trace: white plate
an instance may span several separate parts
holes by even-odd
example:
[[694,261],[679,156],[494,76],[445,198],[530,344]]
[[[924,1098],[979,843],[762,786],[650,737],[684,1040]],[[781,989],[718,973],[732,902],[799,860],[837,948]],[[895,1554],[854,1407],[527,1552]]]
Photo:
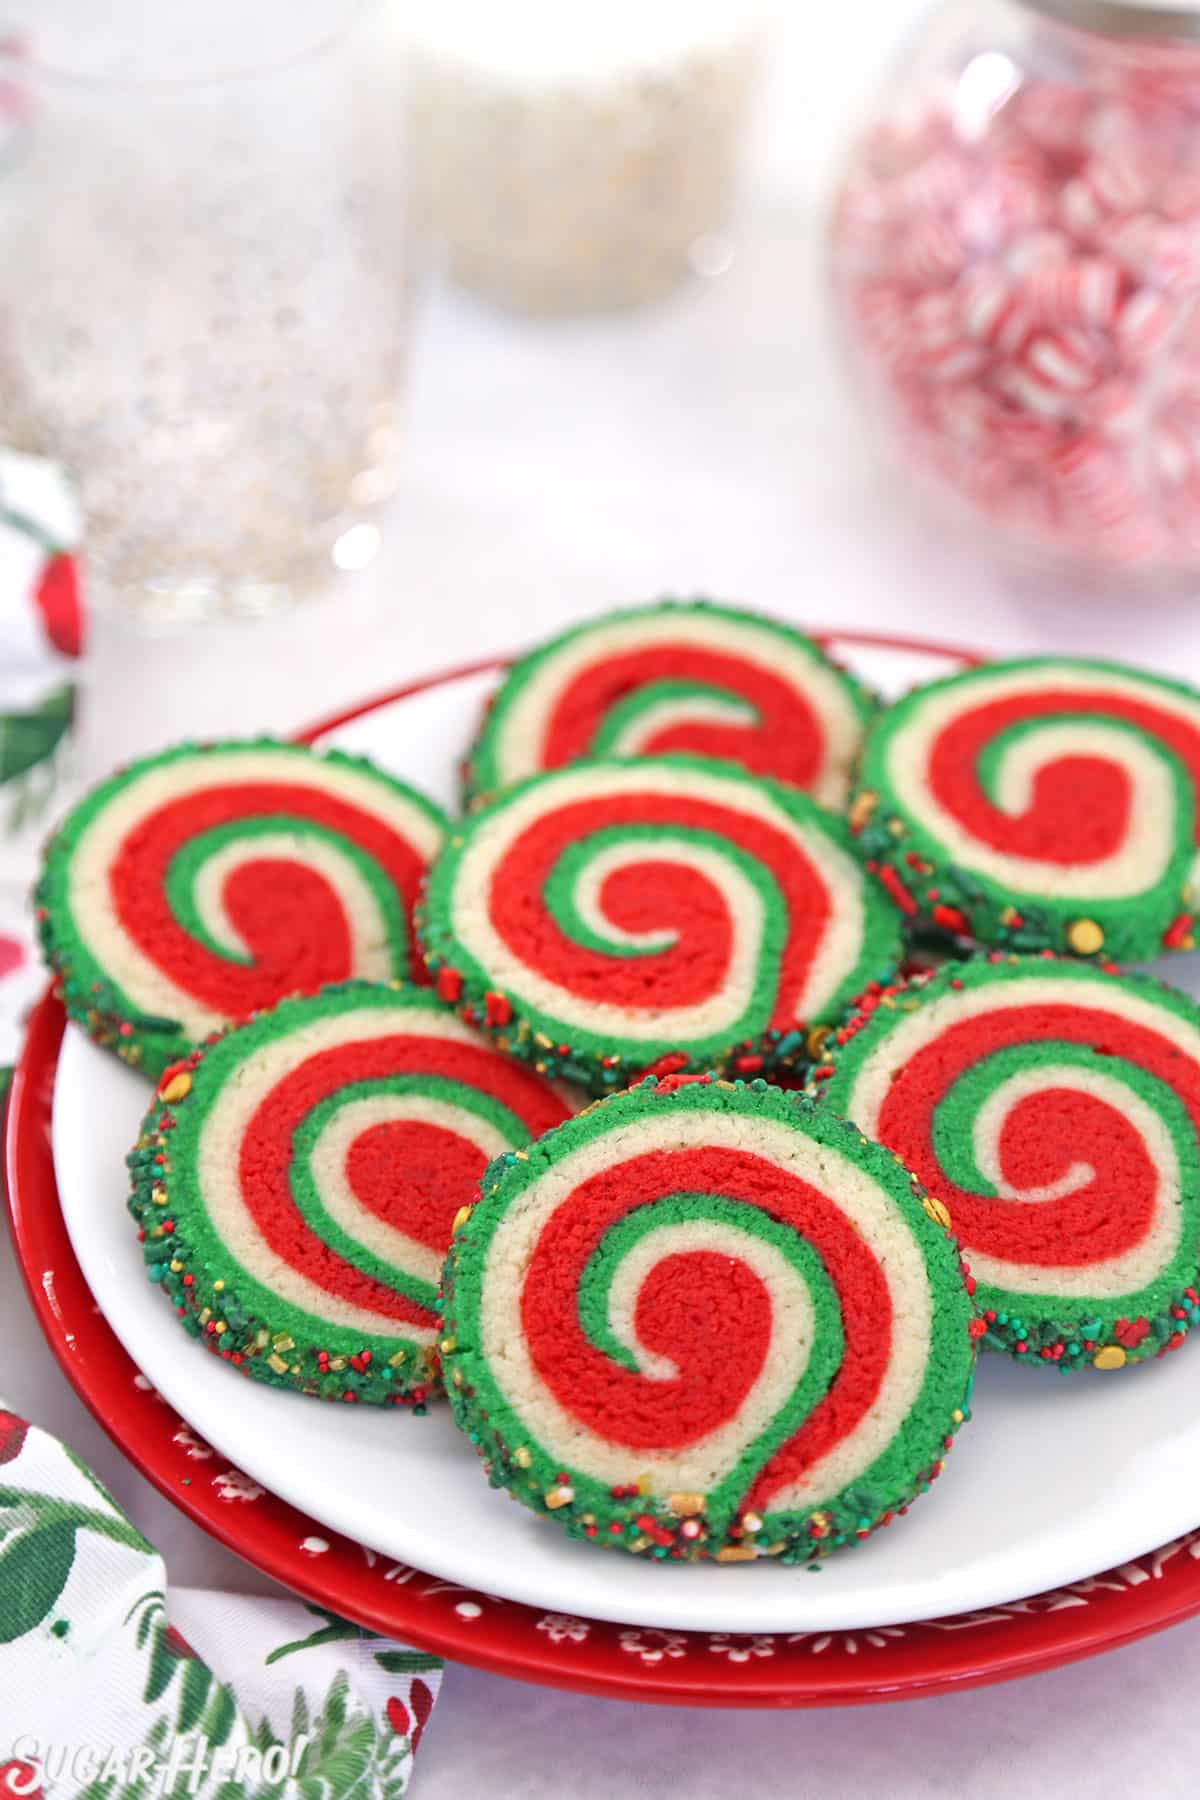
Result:
[[[185,1336],[161,1293],[148,1283],[126,1204],[125,1156],[148,1102],[145,1083],[71,1028],[64,1043],[54,1098],[53,1139],[59,1190],[72,1244],[99,1306],[130,1355],[172,1406],[232,1463],[325,1525],[445,1579],[545,1608],[646,1626],[740,1632],[863,1628],[988,1607],[1086,1577],[1148,1551],[1200,1523],[1200,1348],[1193,1347],[1117,1378],[1088,1372],[1068,1378],[1019,1369],[1001,1357],[981,1360],[973,1421],[961,1433],[942,1479],[903,1522],[812,1572],[765,1563],[726,1569],[645,1563],[578,1545],[486,1484],[474,1453],[441,1407],[422,1420],[389,1411],[324,1406],[241,1379]],[[368,753],[452,806],[453,765],[467,743],[490,678],[476,676],[436,688],[357,720],[337,733],[338,743]],[[865,676],[894,691],[945,668],[941,659],[872,651],[852,655]],[[1200,957],[1176,957],[1166,965],[1174,981],[1200,994]]]

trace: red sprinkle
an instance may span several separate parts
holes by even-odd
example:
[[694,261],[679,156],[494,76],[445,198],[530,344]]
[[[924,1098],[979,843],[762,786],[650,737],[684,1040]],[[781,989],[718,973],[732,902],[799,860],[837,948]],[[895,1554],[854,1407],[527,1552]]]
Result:
[[894,869],[887,865],[881,865],[878,870],[878,879],[889,895],[902,912],[910,916],[918,911],[917,903]]
[[445,964],[439,971],[436,980],[436,991],[439,997],[452,1005],[460,998],[463,984],[461,973]]

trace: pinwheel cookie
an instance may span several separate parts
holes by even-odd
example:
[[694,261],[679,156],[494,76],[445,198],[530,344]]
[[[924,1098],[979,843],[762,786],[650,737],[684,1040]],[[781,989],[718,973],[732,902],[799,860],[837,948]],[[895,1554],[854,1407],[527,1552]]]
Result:
[[919,1188],[891,1155],[829,1112],[770,1086],[668,1076],[608,1098],[487,1172],[481,1200],[455,1235],[444,1275],[443,1370],[456,1421],[480,1449],[491,1481],[581,1539],[653,1558],[803,1561],[854,1543],[901,1510],[931,1482],[968,1407],[976,1321],[953,1238],[924,1209]]
[[147,1270],[173,1301],[186,1328],[231,1364],[262,1380],[332,1400],[422,1404],[434,1368],[437,1281],[456,1217],[473,1200],[490,1157],[521,1145],[569,1116],[561,1096],[531,1070],[504,1058],[423,990],[351,982],[267,1010],[167,1071],[130,1162],[133,1179],[131,1209],[141,1228]]
[[895,1152],[944,1208],[970,1266],[987,1331],[983,1344],[1040,1367],[1115,1369],[1175,1347],[1200,1316],[1200,1012],[1191,999],[1147,977],[1121,977],[1070,959],[997,955],[945,967],[922,983],[884,993],[827,1041],[824,1065],[815,1070],[823,1102]]
[[1191,948],[1200,810],[1200,691],[1116,664],[1064,658],[1042,658],[988,664],[916,689],[878,719],[867,738],[851,816],[861,853],[906,913],[989,944],[1016,949],[1045,947],[1120,961],[1151,958],[1165,948]]
[[742,1075],[805,1058],[809,1031],[836,1019],[870,981],[887,978],[900,952],[899,914],[877,885],[864,878],[844,822],[796,791],[711,760],[681,757],[583,762],[518,783],[467,819],[431,871],[421,913],[422,944],[441,995],[495,1034],[500,1046],[601,1093],[645,1072],[730,1066]]
[[364,760],[289,743],[261,740],[179,747],[132,764],[96,788],[64,821],[49,843],[36,901],[45,956],[59,976],[68,1012],[97,1039],[152,1076],[212,1032],[294,992],[312,992],[326,983],[353,977],[426,979],[412,936],[412,910],[425,868],[442,843],[446,820],[428,800]]
[[857,681],[833,663],[815,642],[789,627],[759,614],[706,601],[666,602],[613,613],[576,627],[525,656],[514,665],[488,709],[463,775],[468,800],[582,757],[688,752],[732,760],[752,772],[795,783],[832,808],[845,805],[851,769],[875,701]]

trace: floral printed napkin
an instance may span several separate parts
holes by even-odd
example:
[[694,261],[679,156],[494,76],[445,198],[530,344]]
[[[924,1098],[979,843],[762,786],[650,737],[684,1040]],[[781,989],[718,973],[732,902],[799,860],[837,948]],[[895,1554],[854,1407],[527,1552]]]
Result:
[[[175,1589],[168,1594],[164,1563],[87,1468],[59,1441],[7,1410],[0,1399],[0,1800],[29,1795],[51,1800],[149,1800],[187,1794],[214,1800],[396,1800],[407,1789],[413,1758],[441,1683],[441,1660],[380,1638],[298,1601]],[[29,896],[41,840],[71,794],[71,752],[84,624],[76,546],[80,523],[70,486],[51,464],[0,451],[0,1097],[20,1043],[26,1011],[45,981],[34,948]]]
[[43,460],[0,451],[0,1070],[6,1070],[17,1052],[23,1015],[43,981],[34,952],[28,897],[40,842],[69,790],[72,744],[78,701],[77,673],[85,635],[78,560],[79,513],[72,489],[58,468]]
[[0,1796],[40,1795],[45,1800],[135,1800],[198,1794],[208,1800],[397,1800],[406,1790],[416,1750],[441,1683],[440,1659],[399,1646],[297,1601],[167,1588],[164,1564],[89,1470],[55,1439],[5,1410],[0,1401]]

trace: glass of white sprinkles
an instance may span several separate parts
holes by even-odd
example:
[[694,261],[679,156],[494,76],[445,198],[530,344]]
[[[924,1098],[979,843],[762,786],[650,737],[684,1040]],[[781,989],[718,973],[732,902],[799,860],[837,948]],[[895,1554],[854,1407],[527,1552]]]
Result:
[[404,374],[410,270],[394,17],[379,0],[180,0],[155,8],[136,0],[12,0],[0,43],[1,252],[5,274],[0,329],[0,409],[7,443],[58,458],[78,479],[87,523],[91,590],[97,601],[156,621],[271,610],[341,569],[365,562],[380,535],[362,516],[394,489],[401,441],[395,412]]
[[853,364],[909,464],[976,526],[984,522],[998,543],[1071,571],[1188,574],[1200,563],[1200,9],[1182,0],[1153,5],[1090,0],[949,0],[894,71],[877,112],[852,151],[834,218],[834,272]]
[[611,0],[604,7],[580,9],[552,0],[517,0],[500,7],[487,0],[444,0],[416,8],[411,56],[415,182],[425,221],[445,249],[450,269],[464,284],[506,307],[538,313],[624,306],[651,299],[673,287],[689,272],[718,273],[730,256],[721,232],[731,210],[745,125],[760,58],[760,8],[749,0]]

